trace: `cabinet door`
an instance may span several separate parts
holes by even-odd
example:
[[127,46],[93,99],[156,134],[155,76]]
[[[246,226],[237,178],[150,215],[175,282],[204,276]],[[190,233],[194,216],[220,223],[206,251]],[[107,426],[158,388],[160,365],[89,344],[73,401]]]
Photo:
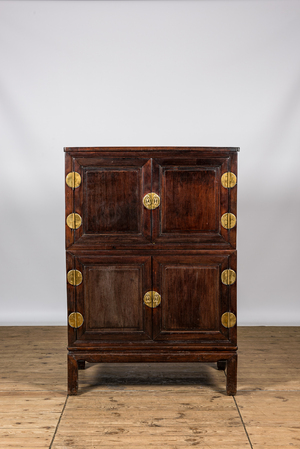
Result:
[[68,286],[68,295],[69,313],[78,312],[83,316],[83,324],[71,332],[71,341],[80,347],[80,342],[85,344],[89,341],[131,341],[146,340],[152,338],[152,310],[145,306],[143,302],[143,295],[151,289],[151,256],[73,256],[69,254],[69,267],[72,266],[82,274],[82,282],[76,286]]
[[230,269],[236,272],[236,253],[229,255],[211,255],[207,254],[194,256],[159,256],[153,257],[153,289],[161,294],[161,304],[153,310],[153,336],[155,340],[186,341],[190,340],[195,341],[236,342],[236,326],[229,329],[222,325],[221,318],[224,313],[229,312],[236,314],[236,281],[227,286],[220,280],[224,270]]
[[[75,189],[66,184],[66,237],[67,249],[72,245],[76,248],[95,248],[113,244],[124,245],[139,243],[147,243],[151,238],[151,215],[143,206],[143,196],[151,191],[151,160],[141,158],[112,158],[90,155],[90,157],[72,157],[66,154],[66,180],[70,173],[75,173],[79,180],[79,184]],[[73,226],[72,219],[72,214],[76,214],[77,222]]]
[[204,157],[185,159],[158,158],[153,160],[152,190],[160,195],[160,206],[153,211],[153,240],[157,243],[179,243],[196,244],[204,248],[220,248],[225,249],[235,248],[236,232],[236,225],[229,230],[221,225],[221,216],[229,212],[236,215],[236,185],[230,188],[224,187],[220,179],[224,173],[233,172],[236,176],[236,153],[226,157]]

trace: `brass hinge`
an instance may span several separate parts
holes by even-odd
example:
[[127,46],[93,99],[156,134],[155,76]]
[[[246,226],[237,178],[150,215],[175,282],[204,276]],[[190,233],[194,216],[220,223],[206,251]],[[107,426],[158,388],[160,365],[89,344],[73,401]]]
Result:
[[230,312],[226,312],[222,315],[221,320],[221,322],[223,326],[227,328],[231,328],[235,326],[236,322],[236,318],[235,314],[234,314]]
[[223,284],[228,285],[232,285],[236,280],[236,273],[235,271],[231,269],[226,269],[228,270],[224,270],[221,274],[221,280]]
[[83,325],[84,319],[81,313],[77,312],[74,312],[70,314],[68,320],[69,325],[73,328],[78,328]]
[[66,222],[69,228],[73,229],[77,229],[81,226],[82,222],[81,216],[79,214],[75,213],[70,213],[72,214],[69,214],[66,220]]
[[234,227],[236,224],[236,217],[234,214],[230,213],[224,213],[221,218],[221,222],[222,226],[226,229],[230,229]]
[[66,183],[69,187],[74,189],[79,187],[81,183],[81,177],[79,173],[75,172],[70,172],[66,177]]
[[224,188],[232,188],[236,185],[237,179],[236,181],[236,176],[234,173],[230,172],[227,172],[223,174],[221,178],[221,183]]
[[68,271],[67,277],[68,283],[74,286],[77,286],[81,284],[82,282],[82,273],[78,270],[73,270],[75,269]]

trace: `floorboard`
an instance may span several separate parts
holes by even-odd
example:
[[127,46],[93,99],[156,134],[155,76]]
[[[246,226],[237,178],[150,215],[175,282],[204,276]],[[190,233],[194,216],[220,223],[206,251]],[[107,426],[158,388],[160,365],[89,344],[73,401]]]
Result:
[[178,364],[86,364],[87,369],[79,372],[79,396],[66,397],[66,327],[31,327],[1,327],[0,332],[2,346],[0,380],[0,448],[65,449],[119,448],[179,449],[193,447],[227,449],[272,449],[300,449],[300,327],[238,327],[239,354],[238,373],[238,392],[235,399],[225,394],[225,372],[217,370],[215,364],[182,363]]

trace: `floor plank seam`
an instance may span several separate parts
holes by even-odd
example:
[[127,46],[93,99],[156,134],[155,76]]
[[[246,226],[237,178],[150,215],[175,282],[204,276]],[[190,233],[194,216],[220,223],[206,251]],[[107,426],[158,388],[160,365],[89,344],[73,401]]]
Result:
[[253,445],[252,444],[248,433],[244,422],[238,406],[236,400],[234,396],[233,395],[233,399],[234,401],[239,415],[244,428],[244,430],[245,432],[250,445],[251,449],[253,449]]
[[50,444],[49,449],[51,449],[54,442],[55,437],[57,433],[58,429],[59,426],[64,412],[66,407],[69,395],[67,395],[66,398],[63,408],[57,423],[52,439]]

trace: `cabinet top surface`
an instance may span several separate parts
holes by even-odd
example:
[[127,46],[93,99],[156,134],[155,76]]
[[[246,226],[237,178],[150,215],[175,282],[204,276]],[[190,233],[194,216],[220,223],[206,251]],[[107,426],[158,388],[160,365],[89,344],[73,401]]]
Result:
[[66,152],[102,152],[113,152],[124,151],[128,152],[133,151],[139,152],[143,151],[147,152],[156,151],[176,151],[180,152],[184,151],[207,152],[217,153],[220,152],[237,152],[241,149],[238,147],[199,147],[195,146],[185,147],[180,146],[168,147],[167,146],[163,147],[151,146],[147,147],[123,146],[118,147],[65,147],[64,150]]

